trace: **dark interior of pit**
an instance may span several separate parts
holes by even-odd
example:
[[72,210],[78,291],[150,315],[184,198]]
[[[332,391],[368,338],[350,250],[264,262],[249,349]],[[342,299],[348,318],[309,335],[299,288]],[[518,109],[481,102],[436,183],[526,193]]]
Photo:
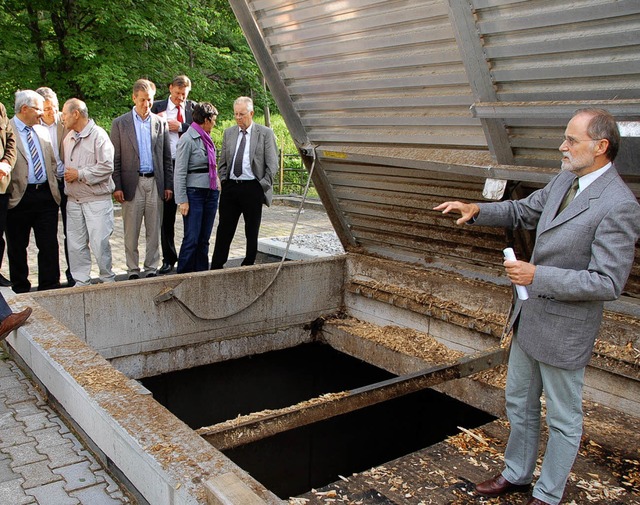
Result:
[[[366,408],[225,451],[226,455],[277,495],[284,498],[301,494],[314,487],[320,487],[355,472],[359,472],[436,443],[457,432],[457,427],[473,428],[491,421],[494,416],[429,389]],[[158,401],[191,427],[195,429],[261,410],[283,408],[328,393],[346,391],[391,378],[392,374],[335,350],[327,345],[315,343],[147,378],[142,381]]]

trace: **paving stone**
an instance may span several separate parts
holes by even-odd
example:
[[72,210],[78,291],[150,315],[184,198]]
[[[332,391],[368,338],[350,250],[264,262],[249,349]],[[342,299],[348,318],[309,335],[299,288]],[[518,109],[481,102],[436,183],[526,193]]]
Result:
[[55,426],[49,419],[46,412],[39,412],[39,413],[27,416],[26,416],[20,420],[25,423],[25,434],[33,431],[42,430],[42,429]]
[[90,451],[84,449],[79,453],[90,461],[92,470],[96,471],[102,469],[102,465],[96,459]]
[[0,429],[0,450],[7,447],[23,444],[31,442],[36,442],[34,438],[26,434],[24,430],[25,428],[23,424],[17,422],[16,426],[8,428]]
[[20,426],[25,426],[19,424],[15,419],[13,412],[9,410],[0,414],[0,430],[4,429],[13,428]]
[[36,414],[40,414],[42,413],[39,407],[35,398],[30,398],[26,401],[20,402],[12,404],[11,407],[14,411],[16,420],[20,421],[24,418]]
[[37,443],[36,448],[41,453],[42,449],[67,444],[70,442],[61,434],[59,426],[56,425],[51,427],[39,430],[31,431],[29,434],[34,437]]
[[38,462],[47,459],[45,455],[38,453],[35,448],[36,444],[35,442],[28,443],[2,448],[1,452],[9,455],[12,460],[11,467],[13,468]]
[[70,433],[69,429],[59,416],[53,416],[55,417],[50,417],[50,421],[58,426],[59,431],[63,436]]
[[21,475],[14,472],[11,466],[12,459],[6,454],[0,454],[0,482],[7,482],[21,478]]
[[31,397],[28,392],[23,385],[19,385],[8,389],[4,389],[3,392],[6,396],[5,403],[8,407],[16,403],[23,402]]
[[0,360],[0,377],[4,377],[11,376],[15,375],[15,374],[12,368],[9,363],[11,363],[11,362],[4,360]]
[[[34,497],[26,494],[21,485],[23,481],[21,478],[14,480],[0,483],[0,503],[4,505],[29,505],[37,503]],[[41,502],[44,504],[51,505],[46,502]]]
[[122,505],[124,502],[118,499],[114,499],[107,493],[105,484],[100,484],[91,487],[71,492],[70,495],[78,499],[82,505]]
[[50,461],[49,466],[52,470],[58,468],[75,464],[86,460],[85,456],[75,451],[73,445],[67,442],[66,444],[57,446],[45,447],[39,450],[48,457]]
[[35,498],[40,505],[79,505],[80,501],[76,498],[69,496],[64,487],[64,481],[52,483],[39,487],[28,490],[27,493]]
[[85,460],[81,462],[71,465],[58,468],[52,471],[55,473],[62,476],[66,483],[64,487],[67,492],[95,485],[98,483],[97,479],[90,467],[90,462]]
[[23,387],[19,379],[13,375],[9,375],[11,376],[0,377],[0,390],[7,391],[11,389],[17,388],[21,388]]
[[20,473],[25,480],[23,487],[25,489],[29,489],[58,481],[63,480],[61,476],[54,474],[47,464],[50,463],[47,460],[13,468],[15,472]]

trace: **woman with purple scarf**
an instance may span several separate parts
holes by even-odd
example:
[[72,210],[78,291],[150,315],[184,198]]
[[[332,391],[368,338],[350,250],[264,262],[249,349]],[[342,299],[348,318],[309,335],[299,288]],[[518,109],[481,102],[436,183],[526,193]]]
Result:
[[177,273],[205,271],[209,268],[208,257],[209,241],[213,227],[219,199],[220,182],[216,171],[216,150],[210,135],[211,129],[215,125],[218,112],[212,104],[205,102],[196,104],[192,112],[193,122],[177,143],[174,176],[174,199],[183,218],[184,235],[178,258]]

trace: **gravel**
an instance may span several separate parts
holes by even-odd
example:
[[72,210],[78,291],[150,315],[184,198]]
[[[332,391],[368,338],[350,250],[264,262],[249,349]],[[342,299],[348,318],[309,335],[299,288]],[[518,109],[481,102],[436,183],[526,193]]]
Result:
[[[324,232],[320,233],[312,234],[294,235],[292,241],[292,245],[305,248],[324,252],[331,255],[336,255],[343,254],[344,250],[335,232]],[[290,237],[276,237],[271,240],[282,242],[285,248],[289,238]]]

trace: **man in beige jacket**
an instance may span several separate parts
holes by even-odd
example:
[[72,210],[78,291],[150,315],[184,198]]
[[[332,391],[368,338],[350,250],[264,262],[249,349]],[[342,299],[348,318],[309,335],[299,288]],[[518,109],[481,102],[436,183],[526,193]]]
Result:
[[115,282],[115,275],[112,269],[112,254],[109,240],[114,228],[113,204],[111,197],[116,185],[112,181],[114,150],[108,134],[89,117],[86,104],[78,99],[70,99],[63,105],[62,120],[70,132],[64,139],[65,189],[67,196],[68,248],[71,273],[78,287],[90,284],[91,272],[91,262],[90,249],[92,250],[99,268],[100,282]]

